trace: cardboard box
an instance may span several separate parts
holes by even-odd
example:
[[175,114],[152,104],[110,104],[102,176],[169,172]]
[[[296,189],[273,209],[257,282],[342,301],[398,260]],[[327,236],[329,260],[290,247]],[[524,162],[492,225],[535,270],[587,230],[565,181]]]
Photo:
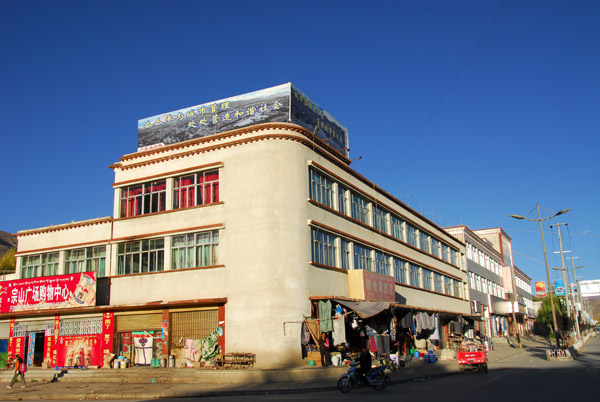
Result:
[[316,364],[316,366],[320,367],[321,365],[321,361],[320,352],[316,351],[318,352],[309,352],[306,360],[307,360],[308,363],[310,360],[314,360]]

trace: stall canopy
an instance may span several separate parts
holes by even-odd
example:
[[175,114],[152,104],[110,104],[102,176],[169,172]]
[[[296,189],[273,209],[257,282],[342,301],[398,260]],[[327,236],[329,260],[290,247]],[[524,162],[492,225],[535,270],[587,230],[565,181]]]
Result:
[[373,316],[390,307],[390,302],[372,302],[362,301],[358,302],[335,299],[331,299],[335,302],[345,306],[353,310],[362,318],[367,318]]

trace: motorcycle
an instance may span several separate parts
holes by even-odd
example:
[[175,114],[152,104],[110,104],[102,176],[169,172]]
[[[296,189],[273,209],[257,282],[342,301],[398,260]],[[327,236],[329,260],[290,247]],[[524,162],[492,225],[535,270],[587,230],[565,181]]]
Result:
[[360,387],[369,386],[374,388],[375,390],[380,391],[384,389],[387,385],[385,372],[386,366],[380,366],[369,371],[365,376],[365,380],[362,379],[360,373],[357,372],[358,362],[351,362],[347,372],[340,377],[337,383],[338,390],[343,393],[348,393],[355,387]]

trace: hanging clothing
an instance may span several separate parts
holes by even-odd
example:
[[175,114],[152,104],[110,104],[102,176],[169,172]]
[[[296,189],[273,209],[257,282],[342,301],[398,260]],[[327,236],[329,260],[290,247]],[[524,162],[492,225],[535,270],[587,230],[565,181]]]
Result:
[[346,342],[345,319],[345,315],[338,314],[333,321],[333,335],[332,333],[333,340],[333,344],[336,345],[345,344]]
[[430,315],[424,312],[419,312],[417,315],[417,325],[416,329],[417,333],[418,333],[424,330],[434,330],[435,328],[435,321],[434,314]]
[[204,361],[208,360],[212,358],[217,355],[218,351],[218,331],[214,330],[211,334],[204,338],[200,341],[201,356]]
[[153,346],[153,337],[136,337],[133,339],[134,343],[135,359],[134,363],[137,365],[151,365]]
[[331,317],[331,312],[332,308],[331,301],[327,300],[328,301],[319,301],[318,305],[320,325],[320,332],[331,332],[333,329],[333,325]]
[[400,327],[403,328],[409,329],[413,327],[413,316],[411,312],[409,312],[404,315],[400,321],[399,324]]
[[311,336],[310,331],[306,322],[303,322],[302,324],[301,335],[301,342],[303,345],[307,345],[310,341]]
[[435,329],[433,333],[430,338],[432,340],[436,341],[440,339],[439,324],[438,317],[436,314],[434,319],[435,321]]
[[317,343],[320,336],[319,327],[319,321],[317,320],[311,319],[307,319],[306,321],[305,319],[306,326],[310,333],[315,343]]

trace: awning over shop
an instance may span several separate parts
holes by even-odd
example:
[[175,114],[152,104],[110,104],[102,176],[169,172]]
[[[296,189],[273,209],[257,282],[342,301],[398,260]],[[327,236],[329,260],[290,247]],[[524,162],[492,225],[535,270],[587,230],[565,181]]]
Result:
[[384,302],[350,301],[343,300],[337,299],[331,299],[335,302],[343,305],[353,310],[362,318],[367,318],[373,316],[390,307],[390,302]]

